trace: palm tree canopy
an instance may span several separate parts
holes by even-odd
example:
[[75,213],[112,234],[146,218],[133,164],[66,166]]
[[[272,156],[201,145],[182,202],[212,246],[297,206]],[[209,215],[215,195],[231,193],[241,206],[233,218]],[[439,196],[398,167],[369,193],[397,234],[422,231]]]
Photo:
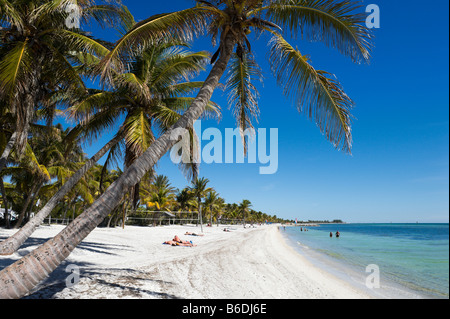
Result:
[[209,180],[209,179],[202,177],[204,178],[198,178],[193,181],[191,186],[190,189],[192,193],[199,201],[207,195],[212,189],[213,188],[207,187],[207,186],[210,181]]
[[[96,138],[102,132],[124,116],[125,120],[122,124],[126,150],[125,165],[128,166],[146,150],[155,139],[155,135],[164,132],[179,120],[183,112],[187,109],[194,98],[189,96],[193,92],[201,87],[203,82],[189,81],[203,69],[209,58],[208,52],[191,52],[186,43],[162,40],[145,48],[140,48],[140,55],[135,55],[132,61],[128,61],[127,69],[115,73],[108,83],[112,90],[90,90],[89,94],[78,103],[70,108],[71,116],[85,124],[84,134],[86,138]],[[204,117],[219,119],[221,115],[219,106],[213,102],[209,102]],[[195,176],[197,167],[184,165],[179,166],[187,176]],[[190,128],[191,139],[196,138],[195,131]],[[93,63],[99,63],[94,58]]]
[[[272,72],[285,93],[302,113],[306,115],[317,124],[320,130],[335,147],[350,153],[352,146],[351,122],[352,118],[350,112],[355,103],[344,93],[341,85],[331,73],[314,69],[309,58],[291,45],[283,38],[286,34],[309,41],[319,41],[348,57],[355,63],[369,62],[372,45],[372,34],[365,24],[365,15],[360,10],[362,6],[358,1],[336,0],[241,0],[235,1],[221,0],[211,1],[197,0],[197,6],[185,10],[153,16],[137,24],[121,39],[117,42],[115,47],[102,62],[104,76],[110,76],[112,67],[123,67],[118,58],[124,54],[131,54],[134,48],[162,37],[168,37],[185,40],[197,35],[206,33],[211,36],[214,45],[231,33],[236,39],[236,55],[231,64],[226,85],[229,91],[229,101],[239,127],[243,133],[247,128],[253,128],[253,121],[258,118],[257,92],[252,82],[259,77],[259,69],[251,53],[251,42],[248,37],[252,32],[258,36],[262,33],[268,34],[271,38],[269,42],[269,58]],[[221,55],[222,47],[212,56],[212,63]]]
[[[48,1],[38,0],[23,1],[19,0],[0,0],[0,100],[3,100],[2,107],[6,107],[15,117],[16,122],[15,129],[20,135],[17,145],[20,155],[24,151],[29,125],[33,117],[33,111],[41,103],[46,100],[58,90],[70,91],[73,96],[86,90],[83,80],[71,62],[71,55],[81,53],[98,53],[105,50],[96,41],[79,30],[73,29],[66,23],[68,16],[67,7],[74,4],[71,0],[52,0]],[[95,19],[101,26],[109,23],[120,24],[120,21],[125,15],[120,7],[113,5],[95,5],[89,0],[81,0],[76,3],[81,9],[82,14],[79,19],[86,22],[91,19]]]

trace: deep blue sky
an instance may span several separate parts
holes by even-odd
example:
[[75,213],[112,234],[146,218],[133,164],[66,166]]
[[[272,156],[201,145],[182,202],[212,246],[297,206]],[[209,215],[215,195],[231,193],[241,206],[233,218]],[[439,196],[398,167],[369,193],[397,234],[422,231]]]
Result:
[[[342,219],[349,222],[448,222],[449,200],[449,33],[449,0],[436,0],[428,5],[416,0],[378,0],[364,2],[364,6],[375,2],[381,8],[381,28],[375,31],[375,46],[371,65],[356,65],[335,51],[320,44],[311,44],[300,40],[292,41],[303,53],[310,56],[315,67],[335,74],[348,94],[355,102],[353,133],[354,140],[353,155],[349,156],[335,150],[314,125],[284,98],[282,91],[276,84],[266,64],[267,41],[263,38],[253,44],[253,49],[264,72],[264,86],[259,86],[261,116],[257,128],[279,128],[279,169],[276,175],[259,175],[259,164],[202,164],[201,175],[210,179],[211,185],[229,202],[239,202],[246,198],[253,203],[253,208],[285,218],[314,219]],[[154,14],[182,9],[193,5],[190,0],[155,1],[122,0],[139,21]],[[219,91],[212,98],[223,108],[223,120],[218,124],[212,121],[203,122],[203,128],[216,127],[223,131],[236,125],[227,106],[226,95]],[[189,184],[180,171],[166,157],[157,168],[158,173],[169,176],[174,186],[181,188]],[[206,38],[196,42],[195,49],[214,51]],[[113,40],[112,33],[99,32],[95,35]],[[100,148],[97,144],[85,149],[90,154]]]

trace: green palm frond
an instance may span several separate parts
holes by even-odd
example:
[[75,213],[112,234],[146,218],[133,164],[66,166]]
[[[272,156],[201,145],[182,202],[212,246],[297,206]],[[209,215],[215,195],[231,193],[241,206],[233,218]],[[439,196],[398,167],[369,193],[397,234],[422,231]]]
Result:
[[225,89],[229,91],[228,102],[229,100],[229,105],[237,122],[237,125],[240,129],[243,142],[245,156],[247,153],[248,144],[244,134],[246,130],[254,128],[253,121],[257,121],[260,114],[257,101],[259,96],[257,89],[252,83],[256,81],[262,81],[262,74],[260,68],[249,52],[244,52],[240,57],[235,54],[231,59]]
[[197,91],[202,87],[204,82],[198,81],[190,81],[186,82],[176,83],[172,85],[170,85],[166,88],[160,93],[162,97],[168,98],[172,98],[180,96],[184,96],[188,95]]
[[286,29],[289,29],[293,35],[300,33],[304,39],[312,41],[319,41],[323,42],[330,47],[335,48],[342,54],[352,58],[353,62],[368,62],[370,59],[370,52],[372,48],[372,35],[369,29],[365,25],[366,17],[364,13],[356,13],[362,6],[361,2],[357,1],[315,0],[276,0],[266,7],[263,8],[270,20]]
[[115,47],[101,63],[102,73],[102,78],[104,79],[111,76],[111,69],[118,70],[124,70],[124,65],[120,58],[125,55],[131,55],[142,47],[146,47],[150,44],[154,43],[160,39],[171,39],[189,41],[193,39],[194,35],[200,34],[204,31],[206,22],[209,16],[207,11],[201,8],[197,7],[170,13],[156,15],[138,23],[129,31],[116,43]]
[[149,119],[147,115],[143,109],[137,109],[132,113],[128,115],[126,120],[124,124],[125,134],[125,140],[127,148],[137,157],[144,153],[148,148],[150,144],[154,142],[154,137],[151,128],[151,124]]
[[273,72],[277,79],[280,86],[284,88],[284,94],[292,99],[299,110],[313,120],[330,142],[334,144],[336,148],[341,149],[347,152],[351,153],[352,144],[351,123],[351,116],[350,111],[355,103],[346,95],[338,81],[332,78],[332,76],[327,72],[316,70],[309,64],[308,58],[295,49],[279,35],[275,35],[270,42],[270,59]]
[[22,18],[20,14],[16,9],[14,5],[7,0],[0,0],[0,24],[1,26],[4,22],[5,23],[16,26],[17,27],[18,31],[22,31],[23,27],[23,22]]
[[[174,98],[168,98],[164,99],[162,103],[154,107],[153,115],[159,128],[161,133],[163,133],[176,123],[180,119],[182,115],[191,105],[195,98],[191,97],[176,97]],[[203,119],[214,119],[219,120],[221,116],[220,106],[213,102],[209,101],[202,116]]]
[[88,53],[100,58],[104,57],[111,51],[104,46],[101,42],[83,34],[64,29],[54,30],[54,35],[61,37],[62,41],[65,43],[67,50],[72,52],[72,54],[81,53]]
[[158,68],[153,71],[153,78],[149,81],[154,85],[160,87],[165,87],[173,84],[180,80],[188,81],[195,76],[197,76],[199,72],[204,70],[204,66],[208,63],[209,53],[205,52],[185,52],[165,52],[167,54],[167,58],[163,58],[162,63],[159,63]]
[[33,58],[30,53],[28,41],[22,41],[24,42],[19,42],[6,54],[2,58],[0,62],[0,94],[4,95],[5,100],[10,99],[14,92],[25,92],[27,83],[26,80],[26,76],[31,73],[33,65]]
[[105,28],[110,27],[115,29],[122,35],[126,33],[136,23],[132,15],[126,6],[115,4],[103,4],[99,5],[90,5],[82,9],[82,22],[87,23],[90,21],[95,20],[101,27]]

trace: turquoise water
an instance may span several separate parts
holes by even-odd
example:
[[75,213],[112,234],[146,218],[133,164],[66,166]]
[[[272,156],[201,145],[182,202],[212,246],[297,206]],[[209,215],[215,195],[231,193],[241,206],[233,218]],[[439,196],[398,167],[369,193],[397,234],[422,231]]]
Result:
[[[402,297],[409,296],[406,291],[411,292],[420,298],[449,298],[449,224],[347,224],[339,225],[329,224],[318,227],[307,227],[308,231],[301,232],[299,227],[287,227],[283,232],[292,244],[305,254],[312,258],[318,258],[329,266],[331,261],[340,266],[347,274],[351,268],[351,279],[365,285],[362,281],[367,278],[366,267],[373,264],[378,266],[380,270],[382,291],[391,297]],[[341,232],[341,238],[330,238],[329,233]],[[401,294],[402,287],[406,289]]]

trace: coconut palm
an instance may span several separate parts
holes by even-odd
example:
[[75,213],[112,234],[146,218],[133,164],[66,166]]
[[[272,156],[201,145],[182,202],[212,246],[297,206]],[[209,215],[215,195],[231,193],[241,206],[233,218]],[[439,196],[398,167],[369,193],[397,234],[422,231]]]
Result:
[[[193,99],[187,95],[202,86],[202,82],[193,82],[189,80],[200,72],[209,58],[209,54],[205,52],[193,52],[186,50],[187,44],[183,43],[163,40],[140,49],[133,56],[133,60],[128,62],[128,68],[121,73],[117,72],[108,85],[114,87],[112,91],[93,90],[92,94],[80,103],[71,108],[72,116],[82,121],[89,120],[97,135],[105,126],[109,127],[114,122],[125,117],[122,124],[125,143],[125,167],[129,167],[151,144],[155,139],[155,131],[164,132],[174,124],[181,117],[180,113],[189,106]],[[220,117],[220,112],[218,106],[210,101],[204,115],[211,117]],[[197,167],[192,165],[183,165],[184,171],[190,178],[197,175]],[[133,188],[134,208],[138,202],[139,188],[139,182]],[[192,126],[189,131],[194,135]]]
[[[128,73],[117,75],[114,83],[115,87],[113,91],[90,90],[91,94],[69,109],[72,116],[82,123],[69,134],[68,138],[92,139],[100,135],[104,129],[108,128],[125,113],[125,119],[119,131],[114,138],[110,141],[69,179],[48,203],[35,217],[33,222],[0,244],[0,254],[9,255],[18,249],[50,213],[56,205],[80,180],[93,165],[109,151],[109,154],[105,165],[105,169],[118,152],[120,146],[119,142],[125,140],[126,147],[125,166],[129,166],[147,148],[154,139],[151,127],[155,125],[160,131],[164,131],[180,117],[179,111],[186,107],[193,98],[180,96],[178,94],[188,93],[198,87],[202,83],[181,81],[180,78],[187,79],[201,70],[205,59],[209,56],[204,52],[194,53],[182,49],[185,45],[175,45],[164,43],[148,48],[130,64],[130,69]],[[209,102],[206,114],[211,117],[218,117],[220,113],[217,105]],[[136,208],[139,201],[139,183],[132,187],[133,208]],[[100,59],[92,54],[88,56],[93,64]],[[78,63],[84,62],[84,69],[93,68],[79,58]],[[102,176],[106,173],[104,169]]]
[[[251,43],[248,38],[250,32],[267,34],[272,38],[269,42],[269,54],[272,70],[279,83],[284,87],[284,93],[291,98],[298,108],[313,120],[331,143],[347,152],[351,151],[352,138],[350,110],[353,104],[340,85],[329,73],[314,69],[306,55],[286,41],[282,34],[301,35],[304,39],[322,42],[349,57],[355,62],[364,62],[370,60],[371,36],[365,24],[364,14],[359,12],[360,6],[354,2],[341,0],[218,0],[209,2],[202,0],[195,7],[171,13],[157,15],[139,23],[120,40],[102,63],[104,78],[112,77],[115,69],[122,67],[120,57],[144,43],[163,38],[176,38],[184,40],[206,30],[219,44],[219,49],[213,57],[213,66],[197,96],[179,121],[157,139],[141,157],[137,159],[109,189],[70,225],[54,238],[17,262],[0,272],[0,297],[18,298],[26,294],[60,264],[70,253],[120,202],[124,194],[142,178],[177,141],[173,134],[180,128],[189,128],[202,115],[228,65],[235,52],[239,58],[238,64],[251,60]],[[243,110],[237,114],[248,114],[244,110],[249,105],[249,99],[242,98],[234,107]],[[48,269],[36,268],[38,258]],[[241,81],[247,83],[249,78],[242,73]],[[9,278],[21,278],[13,282]],[[244,90],[235,90],[236,95]]]
[[248,200],[244,199],[239,205],[239,210],[242,214],[243,220],[243,225],[245,229],[246,221],[246,215],[248,215],[250,211],[250,207],[252,206],[251,202]]
[[[152,125],[156,126],[158,130],[163,131],[175,123],[180,116],[179,112],[188,106],[192,98],[179,95],[188,93],[200,86],[202,82],[192,82],[186,81],[201,70],[208,55],[205,51],[196,53],[185,50],[186,44],[181,43],[175,44],[162,42],[142,50],[141,55],[135,56],[126,73],[116,75],[113,82],[114,91],[91,90],[89,95],[70,108],[71,115],[82,123],[73,130],[69,137],[76,138],[93,139],[101,134],[104,129],[108,128],[124,114],[125,119],[117,135],[109,142],[69,179],[48,203],[35,217],[32,224],[28,225],[0,244],[0,254],[7,255],[14,253],[34,231],[51,212],[56,205],[80,180],[93,165],[109,151],[109,154],[104,168],[106,169],[110,162],[120,150],[120,143],[124,138],[126,146],[125,166],[128,167],[147,148],[154,139]],[[78,55],[76,60],[79,70],[86,75],[92,75],[93,64],[99,61],[99,53]],[[211,117],[218,117],[220,113],[217,105],[211,102],[208,106],[206,114]],[[133,208],[135,209],[139,201],[139,182],[132,187]],[[97,43],[101,55],[109,52],[107,48]],[[188,175],[189,167],[196,169],[196,166],[181,166]],[[128,15],[127,20],[132,21],[132,17]],[[100,187],[104,183],[100,179]]]
[[212,227],[213,223],[213,213],[217,210],[219,202],[219,195],[216,191],[212,190],[206,194],[204,205],[206,209],[208,209],[210,216],[210,224]]
[[194,180],[193,180],[191,185],[190,190],[193,195],[197,200],[197,207],[199,211],[199,220],[201,227],[201,231],[203,232],[202,210],[202,202],[203,198],[205,198],[208,193],[212,191],[212,188],[207,187],[208,182],[209,184],[209,179],[205,178],[198,178]]
[[[46,95],[58,89],[70,90],[74,94],[81,92],[85,89],[83,81],[70,62],[69,56],[74,52],[81,52],[90,53],[99,50],[96,42],[67,23],[68,14],[66,10],[69,5],[74,5],[72,0],[52,0],[48,1],[36,0],[25,1],[19,0],[0,0],[0,37],[2,41],[0,45],[0,99],[6,102],[2,107],[7,107],[14,116],[15,121],[14,132],[11,136],[7,147],[3,152],[0,159],[0,171],[5,166],[6,161],[13,146],[17,147],[17,153],[21,156],[24,152],[29,128],[33,118],[35,109]],[[117,6],[107,5],[94,6],[92,0],[80,0],[76,3],[84,14],[80,17],[84,20],[95,18],[100,24],[105,25],[105,21],[112,23],[117,23],[117,18],[121,16],[121,11]]]

